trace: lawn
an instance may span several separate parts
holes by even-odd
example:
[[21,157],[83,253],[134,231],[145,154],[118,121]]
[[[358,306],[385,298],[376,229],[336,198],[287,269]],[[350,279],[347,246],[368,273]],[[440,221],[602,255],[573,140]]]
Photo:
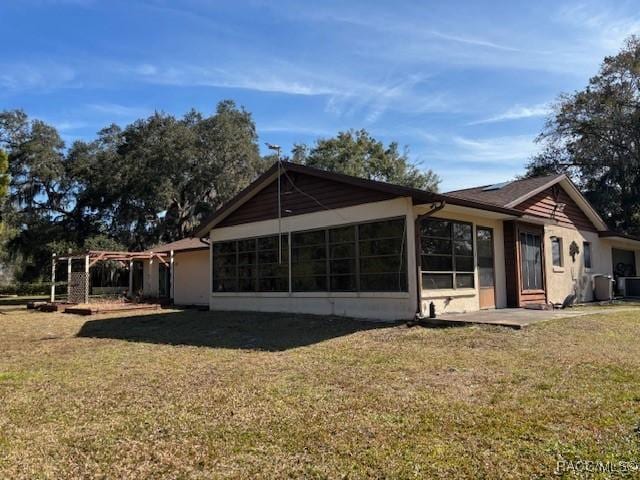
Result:
[[353,478],[527,478],[552,476],[557,460],[640,461],[640,309],[550,321],[519,331],[494,327],[423,328],[306,316],[175,311],[127,316],[113,314],[88,317],[28,312],[22,306],[0,306],[0,478],[280,478],[284,477]]

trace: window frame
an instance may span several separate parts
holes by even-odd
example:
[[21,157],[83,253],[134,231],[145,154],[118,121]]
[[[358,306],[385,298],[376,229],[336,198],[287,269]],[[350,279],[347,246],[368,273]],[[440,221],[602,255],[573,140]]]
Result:
[[[565,265],[564,254],[564,243],[563,238],[555,235],[550,237],[551,247],[551,253],[552,267],[555,269],[563,269]],[[558,264],[556,264],[556,259],[555,257],[554,246],[558,244]]]
[[[476,234],[476,226],[471,222],[446,218],[432,217],[421,218],[418,224],[419,229],[420,267],[420,280],[422,290],[432,290],[436,291],[443,290],[474,291],[478,288],[476,275],[477,265],[477,249],[475,236]],[[471,229],[471,255],[456,255],[455,251],[456,241],[454,227],[455,224],[462,225],[468,225]],[[422,240],[428,238],[439,240],[445,240],[451,242],[451,254],[435,254],[429,255],[423,253]],[[450,233],[449,237],[433,236],[425,236],[422,232],[422,223],[432,221],[450,222]],[[426,270],[423,258],[429,256],[451,257],[451,270]],[[444,287],[440,288],[436,287],[425,287],[424,277],[429,275],[436,276],[447,276],[451,278],[451,286]],[[458,271],[456,268],[456,257],[471,258],[471,270]],[[471,275],[472,281],[472,286],[468,287],[463,286],[459,288],[457,278],[458,274],[466,277]]]
[[[592,250],[592,243],[587,241],[583,241],[583,265],[586,271],[590,271],[592,268],[593,261]],[[588,266],[587,263],[587,249],[589,251],[588,260],[589,258]]]
[[[282,278],[279,276],[270,276],[260,277],[259,272],[260,263],[259,260],[259,252],[270,251],[273,249],[268,249],[258,250],[258,243],[260,239],[275,237],[276,241],[278,240],[278,233],[270,234],[228,240],[214,241],[211,245],[211,267],[210,271],[211,279],[211,294],[215,294],[242,293],[246,294],[257,293],[276,293],[280,294],[290,292],[291,281],[290,278],[290,235],[287,233],[280,234],[284,241],[286,237],[287,246],[286,257],[283,250],[283,266],[287,265],[287,273],[286,278],[288,287],[287,290],[260,290],[260,279],[275,278]],[[235,258],[234,264],[235,274],[233,278],[235,281],[235,288],[232,290],[215,290],[215,280],[214,276],[216,256],[214,252],[216,245],[224,244],[227,243],[233,243],[236,247],[234,253],[227,253],[222,256]],[[254,271],[251,277],[253,284],[253,290],[240,290],[240,281],[249,277],[240,276],[240,268],[250,266]],[[240,254],[253,253],[253,262],[249,264],[240,264]],[[252,251],[246,250],[240,251],[239,246],[240,242],[252,242],[254,246]],[[225,280],[233,277],[224,277],[221,279]],[[263,264],[274,265],[268,262]],[[278,249],[274,250],[277,254]]]
[[[518,266],[521,284],[520,287],[521,293],[545,293],[545,261],[544,257],[545,253],[544,244],[544,232],[521,229],[518,233],[519,266]],[[538,237],[539,240],[538,245],[540,256],[540,288],[525,288],[525,272],[523,267],[523,263],[525,258],[525,253],[522,247],[522,235],[534,237]]]
[[[254,266],[257,272],[257,243],[260,238],[274,237],[277,239],[278,233],[216,241],[211,242],[211,294],[223,295],[228,294],[281,294],[285,293],[297,295],[309,294],[313,296],[319,294],[355,295],[380,293],[385,294],[401,294],[405,295],[409,293],[409,259],[407,217],[403,215],[376,219],[346,223],[318,228],[291,231],[283,234],[283,238],[287,237],[287,260],[282,259],[288,270],[288,290],[270,291],[259,290],[259,281],[258,274],[254,274],[255,289],[240,291],[239,286],[239,256],[238,246],[239,242],[254,240],[256,244],[256,262]],[[401,254],[401,270],[399,274],[405,275],[401,281],[404,288],[396,290],[361,290],[360,245],[359,226],[401,219],[404,223],[403,230],[403,237],[379,237],[371,240],[402,238],[403,250]],[[325,273],[317,276],[324,277],[326,282],[326,289],[320,290],[294,290],[293,285],[295,277],[305,277],[300,275],[294,275],[293,250],[293,235],[324,231],[325,264],[326,268]],[[331,277],[350,274],[331,274],[331,246],[342,244],[353,244],[355,249],[355,257],[341,258],[337,260],[355,260],[355,290],[331,290]],[[215,285],[213,274],[215,267],[215,246],[224,243],[235,243],[235,289],[219,291],[214,289]],[[330,231],[351,227],[354,231],[354,240],[347,242],[330,242]]]

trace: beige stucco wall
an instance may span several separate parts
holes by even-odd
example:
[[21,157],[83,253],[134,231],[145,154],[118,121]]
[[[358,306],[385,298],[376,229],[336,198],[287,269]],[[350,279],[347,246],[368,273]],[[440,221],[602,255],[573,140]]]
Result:
[[[593,300],[593,277],[598,274],[612,274],[611,249],[595,232],[581,231],[555,225],[545,225],[544,231],[545,265],[545,273],[547,296],[549,302],[556,303],[562,303],[568,295],[576,293],[578,302],[588,302]],[[553,267],[551,238],[558,237],[562,238],[563,267]],[[585,269],[583,242],[591,242],[592,258],[592,265],[590,269]],[[575,241],[581,251],[575,256],[575,260],[569,255],[570,245]]]
[[173,264],[173,292],[174,304],[179,305],[207,305],[209,302],[209,276],[209,249],[201,250],[181,252],[175,252]]
[[[438,218],[468,222],[473,224],[474,246],[474,257],[477,257],[476,232],[477,227],[487,227],[493,229],[494,237],[494,255],[496,299],[496,308],[505,308],[507,303],[506,296],[506,288],[503,220],[488,212],[466,212],[461,208],[453,206],[447,206],[431,216]],[[479,310],[478,272],[475,268],[475,288],[469,289],[422,290],[422,313],[427,316],[429,309],[429,305],[432,301],[436,308],[436,313],[458,313]],[[416,206],[416,213],[423,213],[421,206]],[[473,265],[478,265],[476,260]]]
[[[576,289],[578,302],[584,302],[593,301],[593,277],[600,274],[613,275],[613,263],[612,252],[613,248],[636,251],[636,267],[640,269],[640,248],[635,241],[613,238],[600,238],[597,233],[583,231],[551,225],[545,225],[545,264],[548,300],[554,303],[560,303]],[[552,262],[551,239],[554,235],[563,239],[563,267],[554,267]],[[584,267],[583,245],[584,241],[592,243],[592,268],[588,270]],[[581,252],[576,256],[575,261],[569,256],[569,249],[572,241],[577,242]]]
[[[414,216],[411,198],[397,198],[397,199],[282,218],[282,232],[294,232],[402,216],[406,217],[407,233],[406,249],[408,272],[408,292],[391,293],[343,292],[338,293],[316,292],[233,293],[229,292],[216,292],[210,294],[210,310],[233,310],[308,313],[326,315],[339,315],[360,318],[388,320],[414,318],[417,308]],[[210,236],[212,242],[278,234],[278,220],[274,219],[259,222],[215,229],[211,231]]]

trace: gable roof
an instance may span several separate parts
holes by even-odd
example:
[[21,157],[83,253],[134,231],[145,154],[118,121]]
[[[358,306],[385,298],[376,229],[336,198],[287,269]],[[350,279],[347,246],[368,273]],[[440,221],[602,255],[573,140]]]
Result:
[[209,247],[208,243],[206,243],[199,238],[195,237],[188,237],[183,239],[172,242],[165,244],[158,245],[154,247],[147,250],[146,252],[153,252],[160,253],[158,252],[182,251],[188,251],[208,249]]
[[464,207],[486,210],[507,215],[518,217],[524,214],[516,209],[480,201],[430,192],[414,188],[327,171],[303,165],[282,161],[279,167],[277,161],[264,173],[248,186],[201,223],[194,231],[193,236],[199,238],[204,236],[221,221],[266,187],[277,179],[279,174],[282,175],[288,172],[304,174],[356,187],[374,190],[389,194],[395,197],[411,197],[415,205],[436,202],[443,202]]
[[516,208],[529,199],[555,185],[560,185],[585,214],[598,231],[609,231],[606,223],[566,174],[556,174],[511,181],[500,184],[500,188],[490,188],[493,186],[483,186],[449,192],[445,195],[477,201],[481,201],[508,208]]
[[508,182],[504,182],[502,188],[490,189],[491,185],[480,186],[466,189],[447,192],[446,195],[483,202],[505,207],[513,206],[520,203],[536,193],[549,187],[556,183],[564,176],[563,174],[536,177]]

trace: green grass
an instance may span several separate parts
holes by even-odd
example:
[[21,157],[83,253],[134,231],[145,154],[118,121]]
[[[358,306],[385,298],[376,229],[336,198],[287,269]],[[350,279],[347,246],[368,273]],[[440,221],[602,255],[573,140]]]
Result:
[[80,317],[0,308],[0,478],[368,478],[543,478],[552,476],[557,459],[617,461],[640,459],[640,310],[555,320],[518,331],[496,327],[472,327],[431,329],[308,316],[166,311],[149,315]]

